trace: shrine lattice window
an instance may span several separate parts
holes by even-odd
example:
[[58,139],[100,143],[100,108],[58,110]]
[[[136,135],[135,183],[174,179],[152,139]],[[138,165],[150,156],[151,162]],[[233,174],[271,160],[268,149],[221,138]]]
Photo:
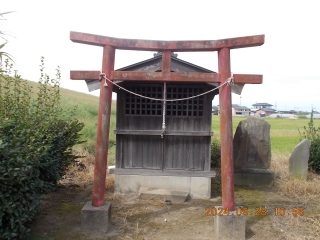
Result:
[[[133,94],[126,92],[125,95],[125,111],[126,115],[137,115],[158,116],[162,115],[163,102],[142,98]],[[186,100],[178,101],[166,101],[166,116],[180,116],[199,117],[203,117],[203,112],[204,96],[199,96],[199,97]],[[186,98],[194,96],[199,94],[203,92],[203,88],[180,86],[167,86],[167,99],[175,99]],[[157,86],[127,86],[126,88],[131,91],[141,95],[153,98],[163,98],[163,87]]]
[[[162,102],[143,98],[140,97],[127,92],[126,93],[126,102],[125,113],[128,115],[148,115],[161,116],[162,114]],[[128,86],[127,89],[138,94],[149,97],[154,98],[159,98],[161,99],[163,95],[162,96],[163,88],[158,86]]]
[[[194,117],[199,116],[203,116],[203,100],[204,96],[198,96],[200,97],[179,101],[167,102],[167,115],[170,116],[190,116]],[[181,87],[169,86],[167,89],[167,99],[175,99],[186,98],[190,97],[203,93],[203,89],[202,88],[190,87]]]

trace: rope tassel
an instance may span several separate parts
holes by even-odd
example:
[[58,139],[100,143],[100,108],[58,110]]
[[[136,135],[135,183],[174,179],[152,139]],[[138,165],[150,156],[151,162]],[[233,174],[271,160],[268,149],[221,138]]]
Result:
[[103,86],[106,87],[108,86],[107,82],[107,78],[105,74],[106,73],[102,73],[102,71],[99,76],[99,81],[101,82],[104,77],[105,81],[105,82]]

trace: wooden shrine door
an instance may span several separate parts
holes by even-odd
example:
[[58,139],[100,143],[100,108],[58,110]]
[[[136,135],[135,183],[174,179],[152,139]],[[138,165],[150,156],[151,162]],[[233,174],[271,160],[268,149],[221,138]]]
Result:
[[[206,171],[210,171],[211,118],[211,104],[213,96],[213,92],[199,97],[181,101],[167,101],[165,121],[166,129],[162,137],[163,106],[163,102],[147,99],[122,91],[118,91],[117,110],[117,128],[115,132],[117,135],[117,147],[116,156],[117,168],[130,169],[176,170]],[[209,85],[203,84],[167,84],[167,99],[187,98],[201,93],[210,89]],[[146,96],[154,98],[163,98],[163,84],[128,84],[124,87],[133,92]]]

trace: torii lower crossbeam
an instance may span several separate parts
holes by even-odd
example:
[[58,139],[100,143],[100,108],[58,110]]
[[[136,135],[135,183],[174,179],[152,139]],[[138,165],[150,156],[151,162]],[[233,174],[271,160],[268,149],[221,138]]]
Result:
[[[120,71],[111,71],[110,80],[115,81],[115,80],[128,81],[142,81],[157,82],[161,81],[172,82],[193,82],[220,83],[219,77],[219,73],[209,73],[187,72],[188,73],[172,72],[166,76],[161,72],[142,72]],[[234,79],[234,83],[249,84],[261,84],[263,80],[263,75],[241,74],[233,74]],[[99,80],[100,71],[70,71],[70,79],[75,80]]]
[[[76,32],[70,32],[70,39],[74,42],[104,47],[103,55],[102,70],[110,80],[135,81],[196,82],[203,82],[224,84],[227,79],[231,76],[230,61],[230,49],[243,48],[256,46],[260,46],[264,44],[264,35],[253,36],[218,40],[194,41],[163,41],[128,39],[122,39]],[[225,85],[219,89],[220,114],[221,163],[222,185],[222,204],[224,209],[234,210],[234,201],[233,150],[232,139],[233,141],[231,104],[231,86]],[[106,175],[111,105],[112,87],[111,83],[105,86],[103,80],[100,85],[100,93],[97,138],[92,204],[94,206],[101,206],[104,202],[105,183]],[[146,51],[162,51],[162,72],[136,72],[114,71],[114,67],[115,49],[135,50]],[[170,72],[171,56],[171,52],[194,52],[197,51],[218,51],[218,63],[219,73],[182,73]],[[262,75],[234,74],[234,83],[253,84],[258,84],[262,83]],[[98,80],[100,71],[71,71],[70,78],[76,80]]]

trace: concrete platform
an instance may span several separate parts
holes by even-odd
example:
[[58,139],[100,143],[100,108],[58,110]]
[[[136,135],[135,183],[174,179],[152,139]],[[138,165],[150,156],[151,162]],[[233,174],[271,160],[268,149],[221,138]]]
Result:
[[140,200],[141,199],[152,199],[167,200],[171,200],[172,203],[181,203],[186,202],[189,196],[189,193],[187,192],[175,190],[162,189],[150,188],[141,187],[139,193]]
[[81,228],[104,232],[107,233],[111,225],[111,203],[107,203],[105,202],[103,206],[97,207],[92,206],[92,202],[90,201],[85,204],[81,211]]
[[189,193],[190,196],[196,198],[201,198],[210,199],[211,193],[211,177],[192,177],[170,176],[157,176],[125,175],[121,175],[115,174],[115,193],[118,194],[131,194],[129,193],[139,194],[139,192],[141,187],[150,188],[155,188],[181,191]]
[[274,173],[272,170],[268,169],[234,169],[234,184],[237,185],[259,185],[257,186],[264,185],[271,185],[274,180]]
[[[218,214],[214,216],[214,230],[216,239],[223,240],[245,240],[246,221],[246,217],[242,215],[237,216],[236,211],[229,211],[229,214],[220,216]],[[221,206],[216,206],[216,210],[217,209],[221,208]]]

